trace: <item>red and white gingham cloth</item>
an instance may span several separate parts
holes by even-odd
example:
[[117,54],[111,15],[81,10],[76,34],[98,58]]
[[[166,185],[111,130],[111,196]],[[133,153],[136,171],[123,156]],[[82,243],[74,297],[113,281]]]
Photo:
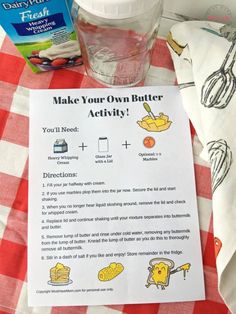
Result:
[[[85,88],[102,86],[88,78],[85,74],[83,67],[78,67],[39,74],[33,74],[13,44],[0,30],[0,314],[14,313],[21,314],[123,314],[230,314],[217,290],[217,276],[215,264],[214,242],[212,222],[211,182],[209,166],[198,156],[202,148],[193,128],[191,128],[194,152],[194,159],[199,213],[206,292],[206,301],[198,301],[194,302],[133,305],[82,307],[40,307],[28,308],[27,303],[27,232],[28,168],[28,127],[29,123],[28,114],[27,89],[54,88]],[[152,64],[144,85],[175,85],[176,79],[172,61],[164,39],[158,39],[155,45]]]

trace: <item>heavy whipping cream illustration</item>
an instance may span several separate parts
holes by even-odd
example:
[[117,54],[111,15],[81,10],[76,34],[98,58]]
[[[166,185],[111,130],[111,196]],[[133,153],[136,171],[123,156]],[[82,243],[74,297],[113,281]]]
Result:
[[8,1],[0,0],[0,17],[1,25],[34,72],[39,72],[57,69],[71,66],[80,65],[82,61],[79,45],[70,12],[72,9],[73,1],[69,0],[58,1],[54,0],[45,0],[13,1]]

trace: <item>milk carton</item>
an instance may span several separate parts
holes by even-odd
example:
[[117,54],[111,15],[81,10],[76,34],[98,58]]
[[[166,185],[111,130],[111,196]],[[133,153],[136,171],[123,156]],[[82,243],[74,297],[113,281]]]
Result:
[[15,0],[0,0],[0,23],[17,48],[23,56],[28,64],[35,73],[78,65],[82,63],[81,54],[73,22],[71,17],[70,10],[72,10],[73,0]]

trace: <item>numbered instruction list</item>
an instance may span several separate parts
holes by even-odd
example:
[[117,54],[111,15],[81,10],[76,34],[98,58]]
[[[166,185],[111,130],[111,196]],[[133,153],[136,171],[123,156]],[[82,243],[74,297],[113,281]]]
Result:
[[35,90],[30,93],[30,146],[29,169],[29,253],[28,258],[29,306],[97,305],[171,302],[200,300],[204,298],[204,286],[191,141],[188,120],[182,107],[178,87],[142,87],[127,89]]

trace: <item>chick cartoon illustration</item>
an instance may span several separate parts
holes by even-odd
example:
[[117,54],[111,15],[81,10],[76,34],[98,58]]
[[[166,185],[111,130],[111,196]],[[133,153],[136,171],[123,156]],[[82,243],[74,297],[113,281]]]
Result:
[[141,121],[137,121],[138,125],[142,128],[150,132],[159,132],[167,130],[170,126],[172,122],[170,121],[168,116],[163,113],[159,113],[159,116],[155,116],[151,110],[150,105],[149,107],[148,103],[144,103],[143,105],[148,114],[147,116],[143,117]]
[[170,275],[171,275],[178,272],[183,271],[184,278],[184,280],[186,276],[186,272],[189,271],[191,264],[189,263],[184,264],[180,266],[173,270],[171,269],[173,269],[175,265],[173,261],[169,259],[163,258],[155,258],[149,261],[149,263],[151,267],[148,268],[149,272],[149,273],[146,286],[147,288],[151,285],[155,285],[157,288],[161,287],[162,291],[163,290],[169,285]]
[[124,269],[124,267],[121,263],[117,263],[113,262],[114,263],[110,263],[110,265],[102,269],[98,272],[98,279],[101,281],[109,281],[113,279],[119,275]]

